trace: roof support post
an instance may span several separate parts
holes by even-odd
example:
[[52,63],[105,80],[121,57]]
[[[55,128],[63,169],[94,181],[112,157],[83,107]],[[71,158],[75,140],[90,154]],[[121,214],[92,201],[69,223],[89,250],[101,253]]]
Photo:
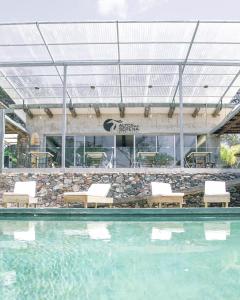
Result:
[[67,87],[66,89],[67,83],[67,67],[65,64],[64,69],[63,86],[63,98],[62,113],[63,117],[62,124],[62,167],[64,172],[65,170],[65,155],[66,137],[66,130],[67,120],[66,109],[66,105]]
[[184,134],[183,113],[183,101],[182,84],[182,74],[183,68],[182,70],[182,65],[179,65],[179,102],[179,123],[180,141],[180,165],[182,169],[184,166]]
[[1,174],[4,167],[4,142],[5,126],[5,111],[4,109],[0,109],[0,172]]

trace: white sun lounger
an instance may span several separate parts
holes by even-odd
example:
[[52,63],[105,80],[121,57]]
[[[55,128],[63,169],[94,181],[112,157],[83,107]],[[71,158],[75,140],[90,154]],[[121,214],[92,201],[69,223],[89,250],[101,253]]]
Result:
[[77,192],[68,192],[64,193],[64,202],[68,204],[69,206],[69,203],[83,203],[85,208],[87,208],[89,202],[90,203],[95,203],[95,208],[97,208],[97,204],[101,203],[104,204],[108,204],[111,208],[113,203],[113,198],[106,197],[112,185],[108,184],[92,184],[88,190],[89,191]]
[[184,193],[178,193],[172,192],[171,185],[167,183],[157,182],[152,182],[151,185],[152,192],[152,196],[148,199],[148,203],[150,207],[154,204],[158,204],[160,208],[161,207],[163,203],[179,203],[179,205],[182,209],[182,206],[184,203],[183,199]]
[[3,193],[3,204],[6,208],[8,203],[16,203],[19,208],[20,203],[21,204],[25,204],[27,207],[32,204],[33,204],[35,208],[37,204],[37,198],[35,198],[36,194],[36,181],[30,181],[26,182],[17,182],[15,183],[14,192],[7,192]]
[[221,203],[227,207],[228,207],[228,203],[230,202],[230,193],[226,191],[226,186],[225,182],[221,181],[206,181],[205,184],[205,188],[204,199],[205,207],[208,207],[208,203]]

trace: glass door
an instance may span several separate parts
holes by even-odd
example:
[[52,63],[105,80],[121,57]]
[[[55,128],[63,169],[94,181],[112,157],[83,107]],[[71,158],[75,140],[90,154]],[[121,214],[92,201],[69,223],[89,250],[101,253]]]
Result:
[[134,150],[134,136],[132,135],[117,135],[116,138],[116,167],[123,168],[128,168],[133,166],[133,162],[134,158],[133,156]]

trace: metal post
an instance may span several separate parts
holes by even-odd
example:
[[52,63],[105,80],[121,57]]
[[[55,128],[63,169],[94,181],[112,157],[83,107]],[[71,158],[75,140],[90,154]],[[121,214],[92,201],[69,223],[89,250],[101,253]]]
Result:
[[180,165],[183,169],[184,165],[184,140],[183,123],[183,103],[182,86],[182,65],[179,65],[179,122],[180,140]]
[[65,170],[65,156],[66,148],[65,150],[66,144],[66,127],[67,123],[66,108],[66,101],[67,87],[66,89],[67,81],[67,67],[65,64],[64,69],[63,87],[63,104],[62,111],[63,115],[62,132],[62,167],[64,172]]
[[4,167],[4,142],[5,126],[5,111],[4,109],[0,109],[0,173],[1,173]]

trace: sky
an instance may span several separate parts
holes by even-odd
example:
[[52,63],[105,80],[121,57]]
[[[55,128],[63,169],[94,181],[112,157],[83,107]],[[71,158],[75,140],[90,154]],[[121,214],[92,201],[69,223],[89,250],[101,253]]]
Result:
[[0,22],[24,22],[57,21],[90,21],[119,20],[208,20],[239,20],[240,12],[240,0],[0,0]]

